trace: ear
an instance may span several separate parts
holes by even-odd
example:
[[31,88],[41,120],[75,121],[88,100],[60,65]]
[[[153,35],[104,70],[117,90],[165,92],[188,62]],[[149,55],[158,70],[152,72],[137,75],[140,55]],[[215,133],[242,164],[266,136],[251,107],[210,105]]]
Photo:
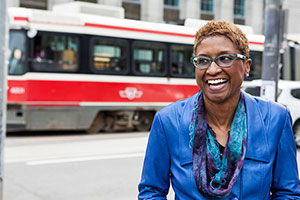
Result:
[[249,57],[246,61],[244,61],[245,70],[244,75],[246,77],[248,77],[249,76],[250,68],[252,61]]

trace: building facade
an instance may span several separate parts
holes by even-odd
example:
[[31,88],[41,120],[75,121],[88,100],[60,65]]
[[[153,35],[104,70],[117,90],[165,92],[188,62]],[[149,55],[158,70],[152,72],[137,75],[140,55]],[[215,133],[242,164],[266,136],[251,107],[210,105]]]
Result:
[[[123,7],[125,11],[125,18],[132,19],[163,23],[182,24],[186,18],[191,18],[207,20],[227,20],[235,23],[236,24],[246,25],[252,27],[255,34],[263,34],[264,8],[265,0],[79,0],[81,1],[106,5]],[[62,3],[72,2],[77,0],[8,0],[8,6],[12,6],[32,8],[45,9],[51,10],[54,5]],[[289,13],[287,29],[289,34],[295,34],[300,33],[300,26],[292,26],[300,16],[300,0],[283,0],[283,8],[287,8]]]

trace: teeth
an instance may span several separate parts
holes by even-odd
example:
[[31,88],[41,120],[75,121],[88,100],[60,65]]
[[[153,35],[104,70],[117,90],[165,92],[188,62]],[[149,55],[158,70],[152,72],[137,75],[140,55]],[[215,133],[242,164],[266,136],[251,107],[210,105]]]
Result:
[[227,81],[224,79],[216,79],[214,80],[208,80],[208,84],[217,84],[224,83]]

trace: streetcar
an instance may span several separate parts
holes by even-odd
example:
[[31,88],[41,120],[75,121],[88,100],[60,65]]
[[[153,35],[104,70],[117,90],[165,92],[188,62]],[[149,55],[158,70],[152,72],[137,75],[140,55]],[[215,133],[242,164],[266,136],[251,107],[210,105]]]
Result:
[[[101,131],[115,131],[132,130],[145,131],[149,130],[155,113],[165,106],[177,100],[190,97],[198,91],[194,76],[195,70],[189,59],[193,54],[193,39],[198,27],[147,22],[83,13],[76,13],[39,10],[24,8],[9,8],[9,54],[7,102],[7,131],[20,130],[84,130],[90,133],[95,133]],[[260,78],[264,36],[247,34],[249,40],[253,62],[251,68],[250,79]]]

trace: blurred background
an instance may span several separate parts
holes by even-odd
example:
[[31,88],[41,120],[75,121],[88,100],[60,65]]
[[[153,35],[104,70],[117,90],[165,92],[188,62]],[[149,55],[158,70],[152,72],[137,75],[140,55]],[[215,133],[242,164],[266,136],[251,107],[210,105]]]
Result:
[[[250,74],[243,86],[244,91],[260,97],[264,43],[265,1],[261,0],[96,0],[83,1],[63,0],[9,0],[8,5],[9,51],[8,56],[7,99],[7,137],[5,142],[4,199],[22,200],[97,199],[108,199],[123,200],[136,199],[145,148],[148,135],[155,113],[166,105],[183,98],[188,98],[198,91],[194,77],[194,68],[190,61],[193,51],[193,38],[196,31],[209,20],[228,20],[238,25],[245,33],[249,40],[252,62]],[[278,102],[289,108],[292,116],[296,145],[300,147],[300,28],[296,25],[300,15],[300,0],[284,0],[282,6],[285,13],[282,22],[282,44],[280,50],[279,80],[278,87]]]
[[[92,3],[96,5],[105,5],[119,7],[124,9],[125,19],[131,19],[155,22],[177,24],[183,24],[186,18],[190,18],[208,20],[228,20],[238,24],[250,26],[253,28],[255,34],[263,34],[263,23],[265,1],[261,0],[205,0],[155,0],[151,1],[147,0],[82,0],[78,1],[74,0],[11,0],[7,2],[8,6],[13,7],[17,7],[32,8],[44,10],[52,10],[55,5],[71,2],[85,2]],[[289,9],[288,32],[290,34],[299,34],[300,31],[298,26],[293,26],[297,20],[300,14],[299,11],[299,1],[295,0],[283,0],[283,8]]]

